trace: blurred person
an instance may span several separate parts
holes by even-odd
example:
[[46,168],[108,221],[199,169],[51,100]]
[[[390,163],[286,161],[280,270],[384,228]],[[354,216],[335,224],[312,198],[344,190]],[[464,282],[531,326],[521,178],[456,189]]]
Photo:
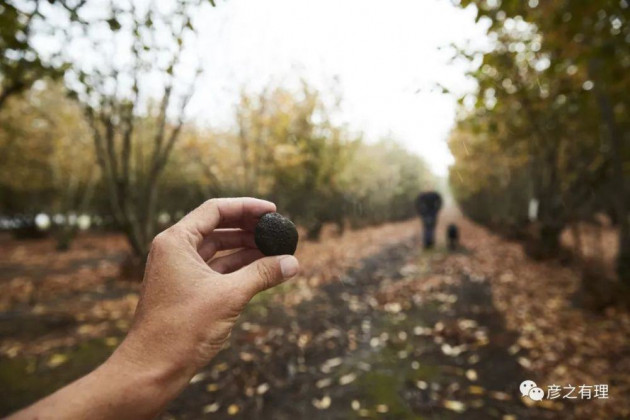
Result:
[[[208,363],[224,346],[239,315],[253,296],[296,275],[299,268],[297,259],[290,255],[265,258],[255,245],[253,231],[259,216],[277,210],[273,203],[252,198],[211,199],[187,215],[179,222],[156,236],[152,244],[147,263],[142,288],[133,323],[128,335],[107,361],[92,372],[32,405],[12,415],[8,419],[153,419],[186,387],[196,371]],[[241,249],[233,253],[212,259],[218,251]]]
[[423,244],[426,249],[433,248],[435,241],[435,230],[437,223],[437,217],[442,205],[442,199],[439,193],[432,191],[429,191],[419,194],[415,202],[416,209],[421,219],[423,226]]

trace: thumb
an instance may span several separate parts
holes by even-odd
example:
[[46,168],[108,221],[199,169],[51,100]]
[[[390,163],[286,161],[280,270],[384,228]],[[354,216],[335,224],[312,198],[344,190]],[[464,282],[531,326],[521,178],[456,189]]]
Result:
[[239,281],[243,283],[247,288],[250,298],[258,293],[280,284],[286,280],[296,275],[299,269],[299,264],[297,259],[291,255],[275,256],[262,258],[248,265],[232,274],[239,276]]

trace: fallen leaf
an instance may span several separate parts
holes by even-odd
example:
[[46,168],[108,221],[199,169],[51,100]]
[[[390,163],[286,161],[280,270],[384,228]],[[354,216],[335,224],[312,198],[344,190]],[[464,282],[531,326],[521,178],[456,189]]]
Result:
[[270,388],[269,384],[265,383],[258,385],[256,392],[258,395],[262,395],[266,393],[269,389]]
[[68,358],[68,356],[64,354],[56,353],[58,354],[53,354],[47,362],[47,366],[51,368],[55,368],[67,362]]
[[512,397],[508,394],[504,392],[494,391],[488,392],[490,397],[496,400],[503,401],[507,401],[512,399]]
[[342,358],[338,357],[327,360],[321,365],[321,369],[323,373],[328,373],[330,372],[332,368],[337,367],[342,364]]
[[389,411],[389,407],[387,405],[383,404],[380,404],[376,406],[376,411],[383,414],[388,412]]
[[254,355],[251,353],[245,352],[241,352],[240,355],[239,354],[241,360],[245,362],[251,362],[253,359],[254,361]]
[[189,383],[192,384],[198,383],[199,382],[203,380],[207,377],[207,373],[203,372],[202,372],[195,375],[191,378]]
[[465,374],[466,378],[471,381],[477,381],[478,377],[477,373],[476,371],[472,369],[468,369]]
[[228,408],[227,413],[232,416],[237,414],[240,411],[240,407],[239,406],[235,404],[231,404]]
[[352,373],[348,373],[350,374],[343,375],[339,380],[340,385],[347,385],[355,381],[357,377],[356,374]]
[[318,380],[316,383],[316,387],[320,389],[323,388],[330,386],[332,383],[332,379],[330,378],[325,378]]
[[327,395],[320,399],[314,399],[312,400],[312,404],[318,409],[323,410],[329,408],[331,404],[331,398]]
[[210,404],[203,407],[203,413],[205,414],[209,413],[213,413],[217,412],[220,408],[220,404],[215,402],[215,403]]
[[468,388],[468,390],[469,394],[476,395],[482,395],[485,393],[485,389],[480,386],[474,385],[470,385]]
[[466,409],[466,405],[463,403],[459,401],[451,400],[445,400],[443,403],[443,407],[447,409],[455,412],[460,413],[464,412]]

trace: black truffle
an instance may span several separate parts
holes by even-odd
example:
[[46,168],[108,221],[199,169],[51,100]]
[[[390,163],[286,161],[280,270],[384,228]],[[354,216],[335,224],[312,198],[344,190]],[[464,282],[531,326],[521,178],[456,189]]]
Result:
[[255,242],[260,251],[267,256],[291,254],[294,254],[298,241],[298,233],[295,225],[287,218],[277,213],[266,213],[260,219],[255,228]]

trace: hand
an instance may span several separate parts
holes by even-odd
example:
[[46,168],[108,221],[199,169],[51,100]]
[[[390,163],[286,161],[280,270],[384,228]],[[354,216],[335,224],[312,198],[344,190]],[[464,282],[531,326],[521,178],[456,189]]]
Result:
[[[149,255],[140,299],[131,330],[117,353],[140,365],[163,366],[192,375],[218,353],[229,338],[231,330],[245,306],[255,294],[274,286],[297,274],[298,262],[294,256],[264,257],[255,245],[253,231],[260,215],[276,210],[274,203],[250,198],[208,200],[177,223],[155,237]],[[218,251],[240,249],[236,252],[213,259]]]
[[[265,213],[275,211],[275,204],[266,201],[249,198],[209,200],[155,238],[149,255],[141,294],[132,327],[124,341],[109,359],[94,371],[35,404],[13,415],[12,420],[33,419],[110,419],[114,420],[154,418],[175,397],[182,391],[196,371],[214,357],[228,339],[235,322],[249,300],[257,293],[274,286],[297,274],[298,262],[293,256],[263,257],[254,244],[253,231],[259,217]],[[212,259],[219,250],[241,249],[228,255]]]

